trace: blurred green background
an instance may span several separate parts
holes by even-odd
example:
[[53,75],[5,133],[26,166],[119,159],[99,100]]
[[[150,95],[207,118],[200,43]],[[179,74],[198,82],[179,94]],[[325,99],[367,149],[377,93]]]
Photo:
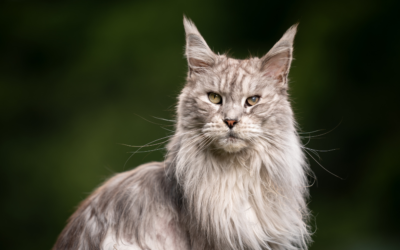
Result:
[[398,79],[400,34],[399,1],[338,0],[334,1],[210,1],[177,1],[70,1],[66,3],[34,3],[30,1],[3,1],[0,5],[0,115],[1,123],[0,160],[2,176],[0,249],[50,249],[76,206],[96,187],[112,174],[133,168],[145,162],[162,160],[164,151],[136,154],[127,161],[133,149],[120,144],[141,145],[169,135],[172,123],[154,118],[174,119],[174,106],[186,74],[186,62],[183,56],[184,36],[182,20],[183,13],[193,20],[212,49],[221,53],[228,51],[234,57],[245,58],[251,55],[263,56],[292,24],[300,22],[295,44],[294,61],[290,76],[293,106],[302,131],[308,132],[323,129],[314,135],[330,132],[310,140],[307,146],[319,150],[340,149],[320,153],[322,166],[342,179],[338,178],[329,173],[310,158],[311,167],[318,179],[311,188],[311,200],[309,205],[313,212],[314,241],[311,250],[373,250],[400,249],[400,130],[399,97],[400,83]]

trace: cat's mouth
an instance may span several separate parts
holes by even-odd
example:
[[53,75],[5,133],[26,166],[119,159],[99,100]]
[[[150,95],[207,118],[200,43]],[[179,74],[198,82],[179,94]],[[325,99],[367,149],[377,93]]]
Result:
[[225,136],[219,139],[216,143],[218,147],[223,149],[228,152],[233,153],[237,152],[246,147],[247,147],[246,141],[242,139],[232,132],[230,132]]
[[233,143],[237,141],[238,140],[243,140],[232,133],[229,133],[227,137],[226,137],[228,142],[232,142]]
[[225,129],[221,130],[215,129],[209,128],[205,128],[203,132],[207,137],[212,138],[212,143],[214,148],[223,150],[224,151],[230,153],[235,153],[240,151],[243,149],[248,147],[248,140],[247,140],[240,135],[235,132],[235,130],[229,129],[230,130]]

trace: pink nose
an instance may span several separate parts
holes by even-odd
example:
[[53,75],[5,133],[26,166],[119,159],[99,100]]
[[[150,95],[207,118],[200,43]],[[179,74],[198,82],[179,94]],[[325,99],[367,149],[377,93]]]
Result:
[[224,121],[230,129],[234,127],[234,126],[237,122],[237,120],[235,120],[225,119]]

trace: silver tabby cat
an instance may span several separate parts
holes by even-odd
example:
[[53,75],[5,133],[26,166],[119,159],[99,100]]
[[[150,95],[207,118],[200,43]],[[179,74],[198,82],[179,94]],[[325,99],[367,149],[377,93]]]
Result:
[[100,187],[84,201],[70,219],[68,224],[59,237],[53,250],[79,249],[130,250],[148,249],[155,250],[203,250],[242,249],[246,250],[277,249],[306,249],[310,239],[310,232],[307,224],[309,213],[306,204],[308,193],[307,173],[308,169],[296,129],[296,125],[288,98],[288,74],[291,62],[296,25],[290,28],[264,57],[239,60],[213,53],[193,23],[185,18],[184,23],[186,34],[186,55],[189,67],[187,81],[178,99],[176,131],[167,147],[168,153],[164,162],[148,163],[128,172],[117,174]]

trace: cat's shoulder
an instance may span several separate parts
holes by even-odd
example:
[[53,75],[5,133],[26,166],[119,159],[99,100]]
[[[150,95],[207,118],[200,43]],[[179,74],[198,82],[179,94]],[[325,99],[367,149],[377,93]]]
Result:
[[[165,244],[175,246],[169,249],[180,249],[187,247],[187,242],[177,220],[177,207],[171,194],[175,194],[171,182],[165,173],[164,162],[152,162],[140,166],[132,170],[116,174],[99,187],[85,200],[81,204],[77,210],[71,217],[68,224],[61,234],[53,249],[88,249],[92,247],[99,249],[114,249],[114,245],[121,249],[141,249],[140,244],[152,246],[152,249],[160,249]],[[85,232],[96,232],[86,236]],[[121,241],[126,243],[120,245]],[[121,246],[125,244],[126,248]]]
[[116,174],[108,180],[93,193],[93,198],[97,197],[103,200],[109,201],[120,198],[127,195],[131,196],[140,193],[144,192],[153,193],[159,191],[164,190],[166,182],[165,180],[166,176],[163,162],[153,162],[141,165],[131,170]]

